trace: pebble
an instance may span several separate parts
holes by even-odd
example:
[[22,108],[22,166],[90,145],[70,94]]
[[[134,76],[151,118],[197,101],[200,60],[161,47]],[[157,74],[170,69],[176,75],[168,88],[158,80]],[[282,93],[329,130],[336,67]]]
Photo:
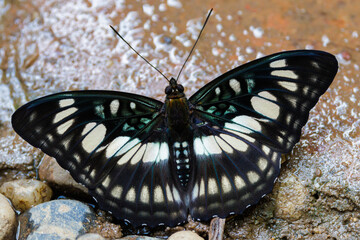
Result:
[[94,228],[96,216],[93,210],[87,205],[78,201],[62,199],[60,200],[55,200],[40,204],[23,213],[19,218],[19,239],[25,239],[29,240],[38,239],[54,240],[67,239],[77,239],[75,238],[88,232],[90,228]]
[[8,198],[10,199],[13,205],[17,210],[24,211],[28,209],[41,203],[46,202],[50,200],[52,196],[52,191],[50,187],[45,183],[37,180],[31,179],[22,179],[6,182],[0,187],[0,193],[4,194]]
[[15,213],[9,202],[9,201],[5,196],[0,193],[0,239],[13,239],[10,237],[14,236],[15,231],[16,227],[16,218]]
[[169,240],[199,240],[203,240],[205,239],[201,237],[195,233],[191,231],[180,231],[171,235],[168,239]]

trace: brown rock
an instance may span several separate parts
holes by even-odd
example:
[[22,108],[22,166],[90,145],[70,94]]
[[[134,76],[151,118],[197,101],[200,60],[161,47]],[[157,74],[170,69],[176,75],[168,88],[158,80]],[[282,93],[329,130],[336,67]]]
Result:
[[203,238],[199,236],[195,233],[190,231],[180,231],[171,235],[168,239],[169,240],[200,240],[204,240]]
[[88,191],[87,188],[80,184],[75,181],[72,177],[69,172],[64,169],[58,164],[54,158],[49,157],[45,157],[41,164],[39,168],[39,177],[41,180],[45,180],[51,184],[51,185],[71,191],[76,192],[86,193],[86,195]]
[[0,230],[1,228],[0,235],[0,239],[13,239],[10,237],[13,237],[16,227],[16,218],[15,213],[10,204],[8,200],[4,195],[0,194]]
[[22,179],[20,180],[16,180],[4,183],[0,188],[0,192],[10,199],[15,208],[21,211],[24,211],[32,207],[41,203],[46,202],[50,200],[52,196],[52,191],[50,187],[45,183],[37,180],[31,179]]

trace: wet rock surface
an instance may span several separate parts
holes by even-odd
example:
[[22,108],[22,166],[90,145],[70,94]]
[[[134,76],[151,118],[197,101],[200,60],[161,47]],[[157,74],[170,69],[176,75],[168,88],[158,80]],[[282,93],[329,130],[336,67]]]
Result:
[[87,188],[80,184],[75,181],[71,176],[69,172],[64,169],[57,163],[55,159],[50,157],[46,156],[41,163],[39,170],[39,176],[40,180],[46,181],[54,187],[58,189],[65,195],[69,193],[73,195],[81,195],[86,196],[88,191]]
[[[295,2],[277,0],[265,1],[226,1],[226,3],[207,1],[128,2],[124,1],[70,1],[60,4],[55,1],[0,1],[0,31],[0,71],[3,77],[0,83],[0,183],[21,178],[36,178],[36,168],[43,154],[22,141],[12,130],[10,121],[12,112],[27,101],[51,93],[67,90],[90,89],[111,89],[141,94],[163,100],[166,82],[123,43],[114,36],[108,25],[113,24],[131,44],[164,72],[167,76],[176,75],[194,42],[207,11],[212,6],[215,11],[193,56],[185,69],[179,81],[185,86],[187,97],[219,74],[257,57],[284,50],[309,48],[325,50],[336,55],[340,64],[340,70],[331,87],[312,111],[299,143],[288,157],[273,193],[261,200],[259,204],[246,210],[242,216],[227,219],[224,235],[226,239],[269,239],[273,238],[300,239],[355,239],[359,236],[360,180],[360,91],[359,80],[360,76],[359,17],[358,10],[360,3],[348,0],[334,0],[325,5],[320,1],[316,2],[308,0]],[[174,232],[167,230],[160,232],[150,232],[149,235],[168,236]],[[209,228],[199,226],[196,231],[202,237]],[[60,174],[54,170],[53,178]]]
[[8,240],[13,239],[14,235],[15,237],[16,224],[17,226],[15,213],[9,202],[9,201],[4,195],[0,194],[0,230],[1,228],[0,235],[0,239],[3,240]]
[[37,180],[31,179],[22,179],[20,180],[16,180],[4,183],[0,188],[0,192],[10,199],[13,205],[17,210],[22,211],[28,210],[32,207],[42,203],[50,200],[52,196],[52,191],[50,187],[45,183]]
[[49,240],[66,239],[73,239],[88,232],[91,227],[93,227],[95,216],[93,210],[86,205],[78,201],[72,200],[54,200],[36,206],[24,213],[19,218],[19,239],[45,239]]

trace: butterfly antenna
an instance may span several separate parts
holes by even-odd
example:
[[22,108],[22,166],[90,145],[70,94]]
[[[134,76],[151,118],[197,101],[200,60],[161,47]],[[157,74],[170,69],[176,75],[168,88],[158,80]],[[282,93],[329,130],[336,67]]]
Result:
[[177,77],[176,80],[177,82],[181,73],[184,68],[184,67],[191,55],[193,51],[194,50],[197,43],[200,38],[201,35],[206,25],[211,14],[213,10],[213,8],[211,8],[203,25],[202,29],[200,31],[195,43],[194,44],[183,65],[179,72]]
[[132,49],[135,53],[139,56],[147,63],[158,72],[169,82],[171,81],[159,70],[154,66],[146,59],[138,52],[120,35],[111,25],[109,25],[111,28],[116,34],[117,35]]

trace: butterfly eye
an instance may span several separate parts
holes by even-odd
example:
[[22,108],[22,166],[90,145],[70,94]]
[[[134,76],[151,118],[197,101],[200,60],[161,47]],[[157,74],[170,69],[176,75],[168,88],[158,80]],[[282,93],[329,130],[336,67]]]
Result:
[[169,93],[170,95],[172,91],[172,87],[171,86],[167,86],[165,89],[165,94],[169,95]]
[[179,84],[178,86],[177,84],[177,90],[181,93],[185,92],[184,91],[184,87],[183,86]]

